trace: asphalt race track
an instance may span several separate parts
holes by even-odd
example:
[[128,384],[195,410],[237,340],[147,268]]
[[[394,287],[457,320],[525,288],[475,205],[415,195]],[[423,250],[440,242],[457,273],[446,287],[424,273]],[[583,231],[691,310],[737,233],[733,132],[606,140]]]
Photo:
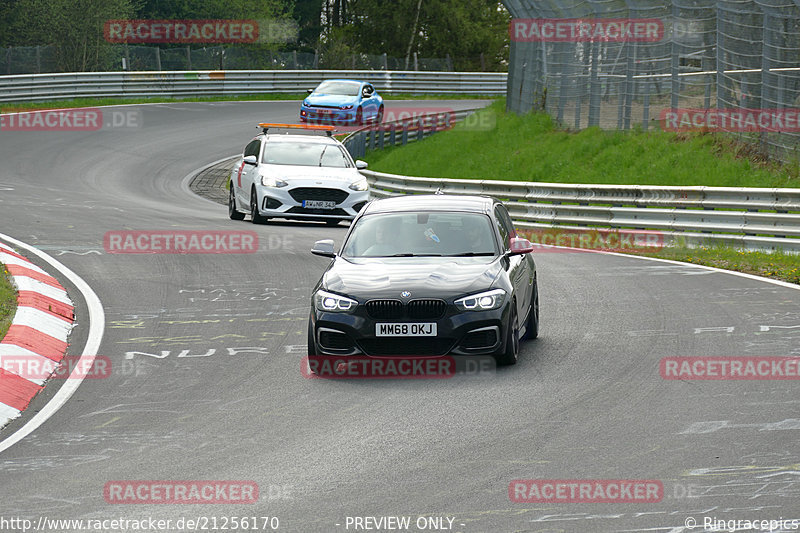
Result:
[[[411,517],[412,531],[505,532],[688,532],[691,517],[703,532],[704,519],[800,519],[800,398],[797,381],[694,381],[661,379],[658,361],[669,356],[800,356],[800,293],[796,289],[698,267],[594,253],[537,253],[541,300],[541,338],[523,344],[520,364],[494,373],[443,380],[309,380],[300,375],[311,289],[328,261],[308,253],[314,241],[330,237],[339,244],[347,228],[313,223],[278,222],[260,226],[228,220],[226,208],[191,194],[181,182],[195,170],[239,151],[256,132],[257,121],[296,121],[297,102],[189,103],[141,106],[141,127],[87,132],[1,132],[0,141],[0,232],[43,249],[83,278],[100,297],[107,321],[100,351],[115,369],[107,379],[86,379],[67,403],[38,429],[0,454],[0,516],[33,519],[155,519],[255,517],[278,517],[280,532],[393,531],[389,527],[355,528],[353,517]],[[174,255],[105,253],[105,232],[123,230],[256,230],[261,244],[257,254]],[[105,502],[104,486],[117,480],[247,480],[259,484],[259,501],[252,504],[117,504]],[[509,483],[516,479],[593,479],[661,480],[664,498],[658,503],[517,503],[509,500]],[[78,307],[70,354],[81,355],[88,329],[87,306],[70,281],[60,278]],[[51,383],[25,413],[0,432],[0,446],[52,398],[61,383]],[[470,107],[471,101],[433,101],[391,105]],[[415,528],[418,518],[446,518],[427,529]]]

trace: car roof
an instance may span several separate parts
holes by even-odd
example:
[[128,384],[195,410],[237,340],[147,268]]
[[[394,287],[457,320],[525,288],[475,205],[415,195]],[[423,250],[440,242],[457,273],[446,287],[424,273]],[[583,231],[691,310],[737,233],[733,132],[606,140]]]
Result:
[[488,196],[468,196],[440,194],[442,195],[409,195],[382,199],[371,201],[363,211],[363,215],[403,211],[466,211],[486,214],[490,213],[496,200]]
[[351,79],[337,78],[333,79],[328,79],[324,80],[321,83],[329,81],[340,81],[357,83],[362,84],[369,83],[363,81]]

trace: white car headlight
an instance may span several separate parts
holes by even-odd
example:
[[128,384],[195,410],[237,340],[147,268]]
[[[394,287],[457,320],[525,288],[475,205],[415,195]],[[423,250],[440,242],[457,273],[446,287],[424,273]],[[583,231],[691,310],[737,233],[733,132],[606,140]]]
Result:
[[262,185],[268,187],[275,187],[279,188],[281,187],[285,187],[289,184],[285,181],[271,176],[262,176],[261,181]]
[[314,295],[314,301],[316,309],[320,311],[331,312],[350,312],[354,310],[358,304],[358,302],[352,299],[339,295],[327,292],[328,291],[320,290]]
[[455,300],[455,305],[460,309],[464,311],[482,311],[496,309],[502,306],[505,298],[506,292],[501,288],[492,290],[472,295]]
[[349,187],[350,189],[356,191],[364,191],[368,190],[368,183],[366,178],[362,178],[352,183]]

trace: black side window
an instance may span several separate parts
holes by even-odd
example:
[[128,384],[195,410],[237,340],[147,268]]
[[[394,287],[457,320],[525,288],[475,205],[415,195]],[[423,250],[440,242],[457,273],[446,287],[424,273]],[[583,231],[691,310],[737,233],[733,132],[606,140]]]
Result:
[[244,153],[244,157],[251,155],[257,158],[259,154],[261,141],[257,139],[250,142],[246,147]]
[[510,249],[510,239],[511,231],[503,216],[503,209],[499,206],[495,206],[495,215],[497,227],[500,234],[501,240],[502,249],[506,251]]

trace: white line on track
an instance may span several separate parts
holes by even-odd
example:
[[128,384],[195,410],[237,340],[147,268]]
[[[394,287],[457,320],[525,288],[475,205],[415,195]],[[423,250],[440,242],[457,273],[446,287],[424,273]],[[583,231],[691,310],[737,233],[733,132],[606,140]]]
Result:
[[0,454],[36,430],[62,407],[77,390],[85,377],[79,369],[84,368],[89,368],[97,355],[104,332],[105,323],[104,310],[99,298],[91,288],[83,279],[57,260],[32,246],[1,233],[0,238],[39,257],[57,270],[72,282],[81,293],[87,305],[89,316],[89,330],[86,343],[73,373],[44,407],[17,431],[0,442]]

